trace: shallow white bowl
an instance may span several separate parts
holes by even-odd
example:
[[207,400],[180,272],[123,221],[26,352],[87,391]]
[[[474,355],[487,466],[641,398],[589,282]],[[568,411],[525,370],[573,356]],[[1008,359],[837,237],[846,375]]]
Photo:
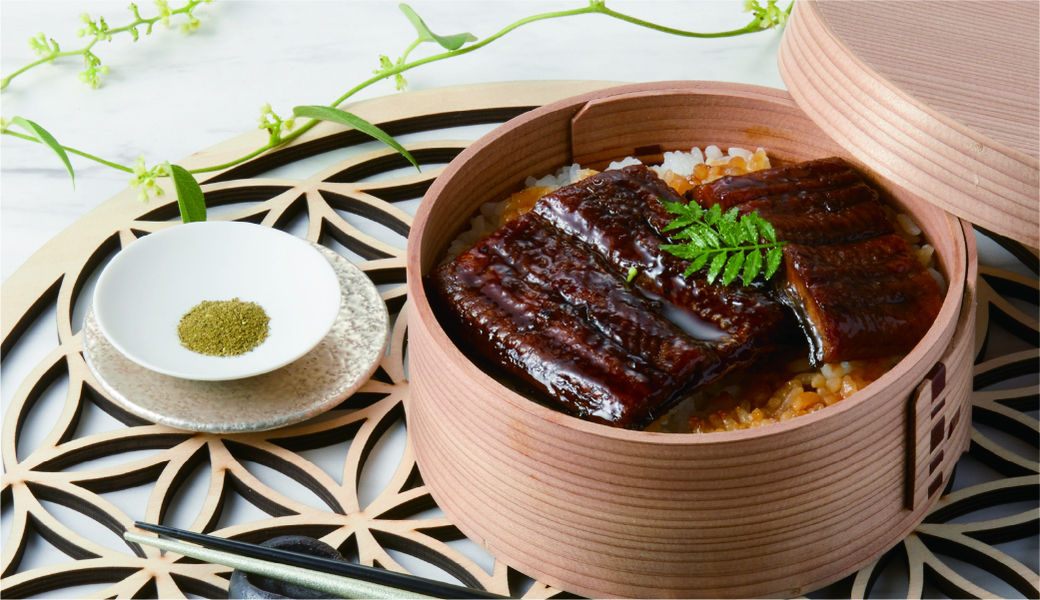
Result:
[[[153,371],[177,377],[199,380],[227,380],[248,377],[272,371],[303,356],[327,334],[336,319],[340,303],[339,281],[328,261],[306,241],[278,230],[241,222],[205,222],[180,225],[145,236],[118,253],[99,276],[92,303],[101,333],[127,358]],[[207,356],[190,351],[180,343],[176,329],[183,315],[204,300],[229,300],[234,298],[259,304],[270,317],[268,338],[252,351],[233,357]]]

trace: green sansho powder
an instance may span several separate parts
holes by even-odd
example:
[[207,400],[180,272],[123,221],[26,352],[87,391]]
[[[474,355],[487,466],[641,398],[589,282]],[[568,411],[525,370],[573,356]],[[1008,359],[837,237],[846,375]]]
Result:
[[181,344],[193,352],[213,356],[234,356],[243,354],[252,350],[264,342],[268,335],[269,317],[261,306],[252,302],[242,302],[237,298],[226,301],[202,301],[182,317],[178,326],[178,334]]

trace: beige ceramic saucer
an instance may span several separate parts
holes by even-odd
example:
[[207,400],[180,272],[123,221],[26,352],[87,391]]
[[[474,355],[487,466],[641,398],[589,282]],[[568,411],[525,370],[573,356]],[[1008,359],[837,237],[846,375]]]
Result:
[[83,352],[87,366],[111,399],[128,411],[153,422],[187,430],[215,433],[237,433],[268,430],[301,421],[331,409],[359,388],[374,372],[383,356],[389,336],[389,318],[385,304],[371,280],[356,266],[332,250],[315,245],[331,264],[340,282],[342,292],[339,315],[326,337],[307,354],[282,368],[258,376],[228,381],[199,381],[174,377],[154,372],[127,359],[102,335],[92,309],[85,316],[83,331]]

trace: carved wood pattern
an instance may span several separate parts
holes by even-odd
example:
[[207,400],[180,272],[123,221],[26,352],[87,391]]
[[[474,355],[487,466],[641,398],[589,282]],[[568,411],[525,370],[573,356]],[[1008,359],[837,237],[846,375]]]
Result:
[[[403,250],[353,226],[339,211],[345,211],[406,236],[412,217],[394,203],[419,197],[437,174],[437,169],[370,183],[358,180],[406,165],[392,150],[374,150],[340,162],[304,180],[262,176],[271,168],[366,141],[354,131],[322,124],[289,147],[203,180],[209,206],[249,203],[219,217],[283,228],[302,215],[308,219],[306,239],[328,245],[335,241],[368,261],[359,265],[378,285],[395,319],[390,350],[376,374],[356,394],[322,417],[276,431],[235,435],[198,434],[147,423],[111,404],[84,365],[73,313],[86,280],[110,254],[146,234],[176,224],[175,200],[140,205],[129,190],[114,197],[46,246],[2,286],[4,361],[39,315],[56,306],[58,345],[21,381],[4,381],[18,388],[4,418],[0,446],[5,469],[0,496],[12,519],[0,562],[1,590],[5,597],[24,597],[87,583],[108,584],[90,598],[225,596],[230,570],[132,544],[117,552],[78,532],[49,511],[45,502],[69,507],[120,535],[134,520],[102,494],[151,484],[145,519],[161,523],[188,477],[201,467],[208,475],[208,491],[190,529],[256,542],[287,533],[316,536],[362,563],[405,572],[390,551],[408,554],[438,566],[464,584],[528,598],[550,598],[562,592],[538,582],[519,590],[520,575],[497,560],[490,573],[448,543],[463,536],[445,517],[422,517],[434,504],[415,465],[410,441],[383,491],[363,508],[358,491],[364,468],[380,438],[403,419],[408,394]],[[974,425],[983,424],[1036,447],[1038,435],[1036,385],[993,392],[1000,382],[1039,370],[1038,322],[1008,298],[1037,305],[1038,280],[980,267],[976,355],[983,356],[992,323],[998,323],[1033,347],[977,364],[972,414],[947,419],[973,419],[970,455],[1001,474],[998,479],[944,495],[925,522],[881,560],[829,589],[857,597],[869,597],[874,583],[894,558],[908,563],[907,597],[920,597],[925,581],[948,594],[997,595],[957,573],[944,558],[951,555],[985,568],[1028,597],[1040,596],[1038,575],[994,546],[1004,541],[1037,535],[1040,470],[1037,461],[1007,449]],[[404,94],[357,104],[351,109],[395,134],[475,123],[500,122],[531,107],[605,85],[579,82],[564,84],[498,84]],[[22,426],[49,385],[67,377],[68,393],[48,436],[26,456],[17,456]],[[245,464],[257,463],[283,474],[310,491],[325,505],[321,509],[304,504],[254,475]],[[261,140],[263,133],[255,131],[180,162],[189,167],[220,163]],[[36,535],[70,556],[68,562],[22,569],[27,541]],[[350,440],[339,481],[300,453]],[[423,164],[448,162],[467,142],[437,141],[406,144]],[[269,517],[220,527],[228,495],[237,493]],[[112,431],[82,436],[77,431],[82,415],[97,406],[125,425]],[[991,506],[1031,501],[1029,510],[996,520],[966,521],[961,517]],[[157,452],[104,468],[76,468],[89,461],[147,448]]]

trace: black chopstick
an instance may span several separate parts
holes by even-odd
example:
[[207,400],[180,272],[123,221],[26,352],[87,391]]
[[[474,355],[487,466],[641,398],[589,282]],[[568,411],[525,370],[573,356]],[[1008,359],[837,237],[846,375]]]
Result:
[[499,599],[508,597],[473,588],[455,585],[415,576],[353,563],[340,561],[208,535],[171,527],[146,523],[137,521],[135,525],[138,529],[197,544],[204,547],[221,550],[240,555],[352,578],[390,587],[439,598],[482,599],[494,598]]

